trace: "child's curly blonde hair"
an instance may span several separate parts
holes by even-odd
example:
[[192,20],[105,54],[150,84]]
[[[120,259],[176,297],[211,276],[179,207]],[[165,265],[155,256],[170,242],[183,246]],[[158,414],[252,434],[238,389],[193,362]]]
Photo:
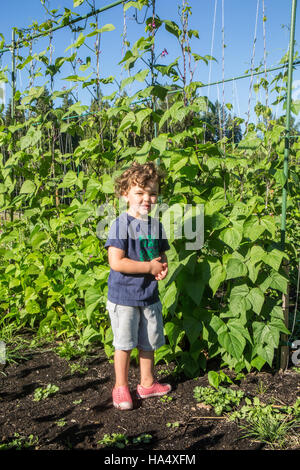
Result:
[[116,195],[119,197],[128,193],[128,192],[132,186],[137,185],[141,187],[141,188],[145,188],[149,182],[157,182],[160,190],[162,182],[164,176],[161,170],[157,167],[155,163],[151,161],[144,164],[139,163],[134,161],[129,168],[122,173],[115,181],[115,187]]

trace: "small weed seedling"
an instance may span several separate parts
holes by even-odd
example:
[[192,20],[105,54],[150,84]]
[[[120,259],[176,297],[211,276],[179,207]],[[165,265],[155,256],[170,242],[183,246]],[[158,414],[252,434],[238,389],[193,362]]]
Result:
[[61,418],[61,419],[55,422],[55,424],[59,427],[64,427],[67,423],[64,418]]
[[166,395],[165,395],[161,397],[160,400],[163,403],[167,403],[172,401],[173,399],[173,397]]
[[56,347],[55,351],[57,355],[68,360],[70,360],[74,358],[82,357],[82,356],[86,355],[86,349],[74,341],[70,340],[72,341],[66,341],[57,347]]
[[114,433],[110,434],[105,434],[101,440],[97,443],[107,447],[115,447],[121,449],[125,448],[129,443],[129,441],[125,434],[118,433]]
[[145,433],[144,433],[139,436],[130,439],[124,434],[113,433],[111,434],[105,434],[101,440],[97,442],[99,444],[106,447],[115,447],[121,449],[125,448],[127,446],[133,444],[131,445],[148,444],[152,439],[152,435]]
[[262,380],[259,380],[259,382],[256,388],[256,393],[259,395],[263,395],[268,389],[268,385],[265,385]]
[[7,443],[0,444],[0,450],[11,450],[9,449],[19,450],[32,447],[36,445],[38,442],[38,438],[33,436],[32,434],[28,436],[28,438],[24,436],[22,436],[18,433],[14,433],[14,438],[11,442]]
[[135,445],[144,443],[147,444],[152,440],[152,436],[153,435],[144,433],[132,439],[132,444],[136,444]]
[[167,427],[172,428],[178,428],[180,425],[179,421],[175,422],[168,422],[166,425]]
[[38,387],[40,388],[35,389],[33,401],[39,401],[45,399],[54,394],[58,392],[59,388],[56,385],[48,384],[46,388]]
[[201,387],[199,386],[194,388],[194,397],[198,402],[202,402],[213,407],[216,415],[221,415],[225,411],[230,412],[235,407],[239,405],[241,400],[244,396],[244,392],[240,390],[235,390],[219,386],[218,390],[215,390],[210,387]]
[[74,400],[72,403],[75,405],[81,404],[83,400],[81,399],[77,400]]
[[88,367],[83,366],[79,363],[72,363],[74,364],[70,364],[70,371],[71,375],[78,373],[82,375],[88,371]]

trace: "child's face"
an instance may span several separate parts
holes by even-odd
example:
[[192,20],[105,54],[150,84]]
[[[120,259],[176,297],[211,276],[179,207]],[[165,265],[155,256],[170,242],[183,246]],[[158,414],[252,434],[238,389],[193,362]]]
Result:
[[148,214],[151,210],[151,205],[156,204],[158,196],[158,182],[149,182],[145,188],[143,188],[137,185],[133,185],[126,194],[122,195],[129,204],[129,208],[128,213],[135,217],[144,216]]

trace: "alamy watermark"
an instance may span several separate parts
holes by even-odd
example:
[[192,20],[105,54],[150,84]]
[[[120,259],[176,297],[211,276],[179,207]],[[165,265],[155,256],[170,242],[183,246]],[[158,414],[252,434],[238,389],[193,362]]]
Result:
[[4,341],[0,341],[0,364],[5,364],[6,362],[6,343]]
[[300,340],[297,340],[293,342],[291,346],[292,349],[296,349],[293,353],[291,357],[292,363],[296,366],[300,366]]
[[[100,239],[106,239],[108,235],[108,231],[110,231],[110,238],[127,239],[128,236],[133,239],[138,239],[140,234],[139,229],[141,221],[145,220],[150,228],[150,232],[151,238],[180,239],[185,239],[185,250],[197,250],[201,249],[204,243],[204,204],[175,204],[170,206],[166,203],[156,204],[151,207],[151,218],[149,219],[147,213],[140,218],[135,218],[127,225],[118,225],[114,223],[117,217],[125,213],[126,206],[120,197],[118,211],[112,203],[102,204],[97,210],[97,215],[101,217],[96,229],[97,235]],[[161,231],[160,219],[162,224],[163,230]]]

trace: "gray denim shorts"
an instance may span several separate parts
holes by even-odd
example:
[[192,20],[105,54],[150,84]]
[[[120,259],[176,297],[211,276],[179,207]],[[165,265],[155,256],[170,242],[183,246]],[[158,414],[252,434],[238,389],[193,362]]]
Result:
[[146,351],[153,351],[159,348],[165,344],[162,311],[162,305],[160,301],[148,306],[124,306],[113,303],[108,300],[106,306],[110,317],[113,334],[113,346],[118,350],[130,350],[136,347],[141,350]]

